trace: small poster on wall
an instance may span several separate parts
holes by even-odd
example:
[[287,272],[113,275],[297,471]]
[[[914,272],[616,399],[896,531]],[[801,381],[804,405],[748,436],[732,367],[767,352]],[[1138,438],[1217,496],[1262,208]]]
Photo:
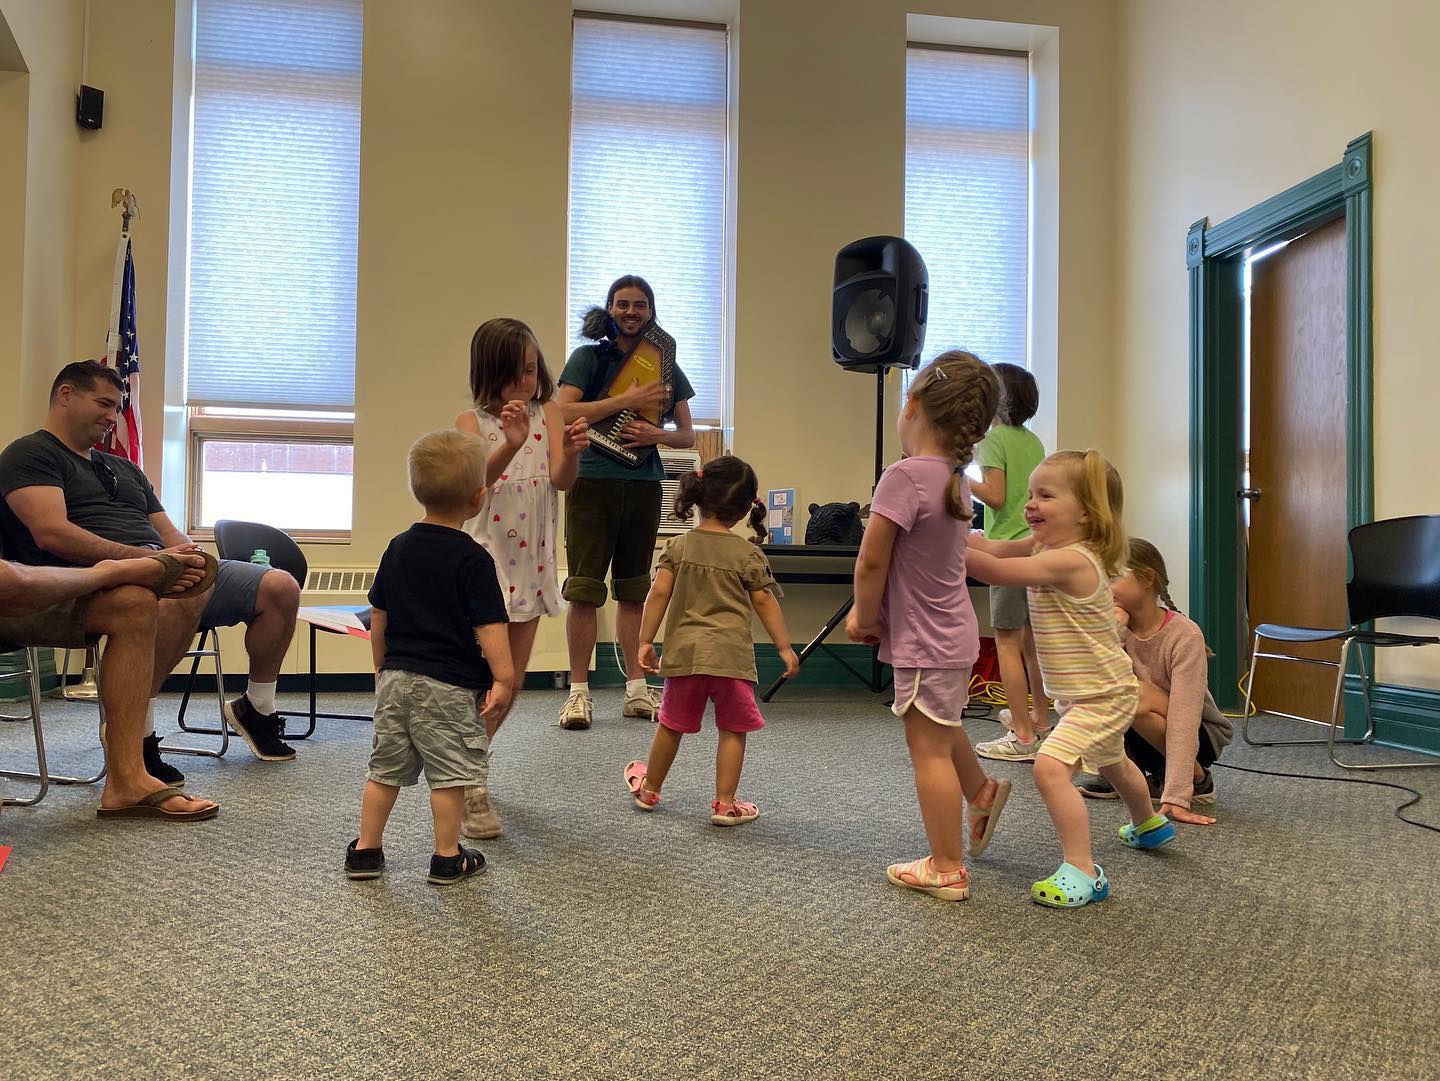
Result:
[[795,490],[791,488],[769,490],[767,494],[767,508],[768,512],[767,525],[770,544],[794,544],[794,520]]

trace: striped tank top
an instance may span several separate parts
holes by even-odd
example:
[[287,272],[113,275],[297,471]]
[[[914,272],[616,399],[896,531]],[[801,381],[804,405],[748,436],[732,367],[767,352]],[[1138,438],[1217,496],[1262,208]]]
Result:
[[1095,553],[1082,542],[1065,547],[1080,553],[1095,567],[1099,583],[1094,592],[1083,598],[1073,597],[1054,587],[1028,587],[1029,616],[1045,690],[1051,698],[1070,701],[1094,698],[1122,688],[1138,686],[1132,664],[1121,643],[1109,579]]

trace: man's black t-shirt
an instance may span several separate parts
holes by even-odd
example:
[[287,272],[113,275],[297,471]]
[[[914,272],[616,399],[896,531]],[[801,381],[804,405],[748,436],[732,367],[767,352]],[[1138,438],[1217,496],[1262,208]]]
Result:
[[15,440],[0,455],[0,532],[6,558],[28,565],[66,565],[65,561],[38,547],[26,526],[17,517],[3,498],[25,487],[58,487],[63,492],[69,522],[112,542],[140,547],[164,546],[148,516],[164,510],[144,472],[125,458],[91,450],[89,460],[73,451],[48,431],[41,430]]
[[478,690],[489,689],[494,678],[478,647],[474,627],[509,622],[492,557],[468,534],[445,526],[417,523],[391,541],[382,558],[369,597],[370,604],[386,613],[384,670],[399,670],[425,675],[452,685]]

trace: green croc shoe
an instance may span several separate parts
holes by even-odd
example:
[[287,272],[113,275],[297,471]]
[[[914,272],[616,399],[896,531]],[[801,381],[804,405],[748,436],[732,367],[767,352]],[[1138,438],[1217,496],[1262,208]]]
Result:
[[1074,908],[1104,900],[1108,895],[1109,884],[1102,867],[1096,863],[1096,874],[1093,879],[1078,868],[1068,862],[1062,864],[1049,878],[1032,884],[1031,893],[1033,901],[1048,907],[1061,908]]

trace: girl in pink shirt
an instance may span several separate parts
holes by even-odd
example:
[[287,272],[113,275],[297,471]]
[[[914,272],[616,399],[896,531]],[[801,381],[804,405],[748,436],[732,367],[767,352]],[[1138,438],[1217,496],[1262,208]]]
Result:
[[966,583],[965,557],[972,503],[962,472],[997,413],[1001,384],[991,368],[970,353],[945,352],[917,374],[897,423],[904,459],[887,469],[876,488],[855,571],[854,604],[845,628],[853,641],[878,643],[880,659],[893,665],[895,690],[894,713],[903,718],[930,855],[886,869],[890,882],[947,900],[964,900],[970,895],[964,861],[964,809],[969,804],[971,856],[978,856],[987,846],[1011,785],[986,776],[962,725],[972,667],[979,653],[978,630]]

